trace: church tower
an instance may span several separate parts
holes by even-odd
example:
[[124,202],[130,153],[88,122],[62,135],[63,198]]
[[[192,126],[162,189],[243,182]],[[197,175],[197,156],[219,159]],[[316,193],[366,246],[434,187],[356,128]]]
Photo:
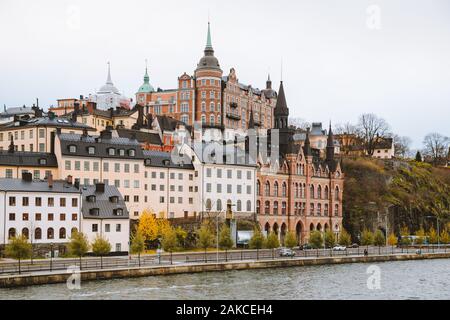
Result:
[[281,81],[276,106],[274,110],[275,129],[284,129],[288,128],[288,124],[289,110],[287,106],[284,90],[283,81]]

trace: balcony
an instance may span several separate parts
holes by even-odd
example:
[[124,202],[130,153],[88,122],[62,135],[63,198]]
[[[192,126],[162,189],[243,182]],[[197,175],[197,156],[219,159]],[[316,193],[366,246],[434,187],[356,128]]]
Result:
[[241,116],[237,114],[231,113],[227,113],[226,116],[227,118],[235,120],[241,120]]

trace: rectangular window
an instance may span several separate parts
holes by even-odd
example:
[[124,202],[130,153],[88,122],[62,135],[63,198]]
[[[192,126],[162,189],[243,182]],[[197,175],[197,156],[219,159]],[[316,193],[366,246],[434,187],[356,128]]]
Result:
[[78,198],[72,198],[72,207],[77,207],[78,205]]
[[13,170],[11,169],[6,169],[5,172],[5,178],[9,179],[13,178]]
[[128,180],[124,180],[124,188],[129,188],[130,186],[130,181]]
[[60,221],[65,221],[66,219],[66,214],[62,213],[60,215]]
[[67,160],[65,162],[65,170],[71,170],[71,161]]
[[247,186],[247,194],[251,194],[251,186]]
[[9,213],[9,221],[15,221],[15,213]]
[[170,179],[173,180],[175,179],[175,173],[170,173]]
[[247,180],[251,180],[252,178],[252,172],[251,171],[247,171]]
[[237,179],[242,179],[242,172],[243,171],[239,170],[237,172]]
[[108,162],[104,162],[103,165],[103,171],[105,172],[109,172],[109,163]]
[[227,178],[230,179],[232,178],[232,170],[227,170]]
[[22,206],[29,206],[29,198],[27,197],[23,197],[22,200]]
[[212,172],[211,168],[207,168],[207,172],[206,173],[207,177],[211,177],[212,176]]
[[92,227],[92,232],[98,232],[98,224],[93,224]]
[[73,215],[72,213],[72,221],[77,221],[78,220],[78,216],[75,212]]
[[136,164],[134,166],[134,173],[139,173],[139,166],[140,165]]
[[109,233],[110,231],[110,224],[105,224],[105,232]]
[[116,180],[115,179],[114,184],[116,188],[120,188],[120,180]]
[[35,206],[39,207],[42,206],[42,198],[40,197],[36,197],[35,200]]
[[39,143],[39,152],[43,153],[44,151],[45,153],[45,144],[43,143]]
[[54,205],[54,198],[53,197],[49,197],[48,200],[48,205],[49,207],[53,207]]
[[164,179],[165,177],[165,176],[164,172],[160,172],[160,179]]
[[124,171],[125,173],[129,173],[130,171],[130,165],[128,164],[124,164]]
[[64,198],[60,198],[60,207],[65,207],[66,205],[66,199]]
[[39,129],[39,138],[45,138],[45,129]]
[[84,171],[90,171],[90,162],[86,161],[84,163]]
[[48,221],[53,221],[54,219],[54,214],[53,213],[49,213],[48,216]]
[[134,180],[134,188],[138,189],[139,187],[140,189],[140,185],[139,180]]
[[28,221],[29,219],[29,214],[27,213],[23,213],[22,216],[22,220],[24,221]]
[[217,178],[222,178],[222,169],[217,169]]
[[237,185],[237,193],[240,194],[242,193],[242,186],[241,185]]
[[81,162],[79,161],[75,161],[75,171],[80,171],[81,169]]
[[98,172],[99,170],[99,163],[97,162],[93,162],[93,170],[94,172]]
[[217,184],[216,188],[217,186],[217,193],[222,193],[222,185],[221,184]]
[[114,165],[114,169],[116,173],[119,173],[120,171],[120,164],[119,163],[115,163]]
[[232,193],[232,185],[231,184],[227,184],[227,193],[230,194]]
[[211,191],[212,193],[212,190],[211,183],[207,183],[206,186],[206,191],[210,193]]
[[41,221],[42,217],[41,213],[36,213],[35,216],[35,220],[37,221]]
[[162,195],[160,198],[160,203],[164,203],[165,201],[164,197]]

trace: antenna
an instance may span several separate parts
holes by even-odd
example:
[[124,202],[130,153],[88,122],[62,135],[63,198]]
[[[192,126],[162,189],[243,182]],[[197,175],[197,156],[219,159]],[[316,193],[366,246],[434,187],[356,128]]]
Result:
[[283,58],[281,58],[281,81],[283,81]]

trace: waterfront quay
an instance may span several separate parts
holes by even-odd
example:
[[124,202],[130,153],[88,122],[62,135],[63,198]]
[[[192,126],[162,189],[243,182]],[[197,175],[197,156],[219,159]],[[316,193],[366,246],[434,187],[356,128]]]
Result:
[[78,274],[83,281],[113,279],[117,278],[138,277],[219,271],[256,269],[335,264],[398,261],[430,259],[450,259],[450,251],[446,248],[427,248],[422,250],[411,248],[383,248],[369,247],[367,256],[364,249],[356,248],[338,252],[334,252],[330,250],[309,250],[297,251],[296,257],[280,257],[278,250],[249,250],[226,252],[191,253],[155,255],[144,256],[140,258],[130,257],[103,258],[103,264],[98,258],[85,258],[81,260],[81,271],[80,267],[80,261],[76,259],[63,259],[28,262],[24,263],[21,267],[23,271],[19,275],[16,264],[1,262],[0,287],[11,287],[37,285],[66,282],[71,275]]

